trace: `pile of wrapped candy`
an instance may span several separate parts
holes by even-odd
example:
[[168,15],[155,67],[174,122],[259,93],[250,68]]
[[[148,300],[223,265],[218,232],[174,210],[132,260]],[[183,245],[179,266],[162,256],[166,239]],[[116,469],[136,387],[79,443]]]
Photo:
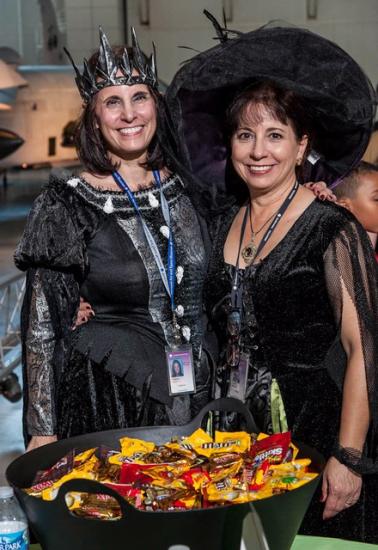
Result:
[[[62,484],[71,479],[86,479],[95,480],[110,487],[138,509],[150,511],[187,510],[229,504],[238,504],[265,498],[297,488],[314,479],[318,474],[310,469],[311,460],[307,458],[297,459],[298,450],[291,441],[290,432],[271,435],[260,434],[256,436],[243,432],[215,432],[214,438],[199,428],[190,437],[179,438],[158,446],[151,442],[125,437],[120,440],[121,452],[102,447],[92,449],[76,454],[74,450],[64,457],[49,470],[38,472],[32,487],[26,490],[27,494],[47,500],[53,500]],[[106,519],[118,519],[121,515],[120,505],[113,497],[103,494],[72,493],[66,494],[66,502],[72,512],[81,516],[89,516]]]

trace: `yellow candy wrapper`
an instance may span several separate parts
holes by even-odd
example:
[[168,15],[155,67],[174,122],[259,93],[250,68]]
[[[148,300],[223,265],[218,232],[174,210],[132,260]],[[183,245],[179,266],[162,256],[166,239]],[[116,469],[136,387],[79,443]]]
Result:
[[155,443],[132,438],[125,437],[120,439],[121,449],[121,455],[128,457],[133,457],[140,454],[141,455],[145,454],[150,453],[155,449]]
[[210,502],[225,502],[242,503],[248,501],[248,492],[246,488],[241,488],[239,483],[237,479],[233,478],[228,478],[220,482],[214,483],[210,483],[203,491],[205,498]]
[[251,443],[251,435],[245,432],[223,432],[215,431],[215,443],[223,443],[228,445],[233,448],[233,452],[237,452],[242,453],[249,450]]
[[58,490],[66,481],[73,479],[85,479],[96,480],[96,468],[99,462],[96,456],[92,453],[91,457],[83,462],[77,467],[67,474],[63,476],[58,480],[53,482],[51,486],[43,490],[41,494],[43,500],[47,500],[48,501],[53,500],[57,496]]
[[215,454],[227,453],[231,452],[242,453],[250,449],[251,441],[251,436],[245,432],[221,432],[215,431],[215,441],[202,443],[200,447],[195,447],[196,452],[207,457],[210,457]]
[[143,459],[144,456],[150,453],[156,448],[154,443],[132,438],[125,437],[120,439],[121,448],[121,452],[113,455],[109,457],[109,462],[112,464],[121,465],[127,463],[143,464],[145,463]]
[[170,489],[176,489],[183,490],[187,489],[187,485],[186,484],[183,480],[177,479],[165,479],[161,478],[159,479],[154,479],[151,483],[152,486]]
[[74,468],[75,468],[82,464],[91,458],[97,449],[97,447],[93,448],[85,451],[78,454],[74,457]]
[[[258,490],[254,491],[249,491],[248,496],[248,501],[260,500],[274,496],[273,487],[269,482],[265,486]],[[278,490],[277,494],[280,492]]]
[[241,458],[229,466],[225,467],[220,467],[215,469],[209,473],[212,482],[217,482],[229,477],[233,478],[237,475],[242,467],[243,463],[243,459]]
[[170,442],[172,443],[168,443],[164,446],[176,453],[181,455],[186,458],[192,461],[196,460],[197,456],[196,452],[194,451],[192,446],[188,444],[176,442]]
[[181,441],[181,444],[184,445],[188,446],[194,449],[198,448],[205,444],[209,444],[214,442],[213,441],[212,437],[207,434],[203,429],[199,428],[190,436],[185,438]]
[[311,481],[319,475],[316,473],[306,473],[300,476],[296,475],[288,475],[282,476],[278,478],[272,479],[270,482],[273,488],[273,490],[277,489],[281,489],[285,491],[289,491],[300,487],[306,484]]
[[270,464],[270,471],[283,474],[289,472],[296,472],[303,469],[303,472],[306,472],[308,467],[311,463],[311,459],[305,458],[303,459],[299,459],[289,462],[278,464]]

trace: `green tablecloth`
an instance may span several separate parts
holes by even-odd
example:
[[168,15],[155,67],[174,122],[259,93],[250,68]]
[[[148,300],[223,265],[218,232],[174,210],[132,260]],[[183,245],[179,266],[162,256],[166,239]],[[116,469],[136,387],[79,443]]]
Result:
[[370,550],[374,549],[377,550],[378,545],[366,544],[338,539],[331,538],[311,537],[298,535],[295,539],[293,546],[292,544],[291,550]]
[[[298,535],[295,540],[291,550],[369,550],[378,549],[378,545],[366,544],[338,539],[315,537],[302,536]],[[41,550],[40,545],[31,545],[29,550]]]

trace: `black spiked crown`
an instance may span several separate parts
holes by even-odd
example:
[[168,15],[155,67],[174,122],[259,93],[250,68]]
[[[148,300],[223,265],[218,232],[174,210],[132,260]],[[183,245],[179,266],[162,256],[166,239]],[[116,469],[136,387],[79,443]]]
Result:
[[[155,46],[153,42],[153,54],[148,58],[143,54],[138,43],[134,27],[131,28],[133,56],[131,61],[126,46],[124,49],[122,56],[117,59],[103,30],[99,27],[100,44],[98,52],[98,61],[96,66],[92,71],[86,58],[83,62],[83,72],[81,73],[66,48],[64,50],[68,57],[76,73],[75,81],[79,90],[81,96],[86,103],[98,92],[102,89],[110,86],[144,84],[156,89],[158,88],[158,82],[156,64],[155,60],[156,56]],[[121,71],[122,76],[116,76]],[[134,69],[138,74],[133,74]]]

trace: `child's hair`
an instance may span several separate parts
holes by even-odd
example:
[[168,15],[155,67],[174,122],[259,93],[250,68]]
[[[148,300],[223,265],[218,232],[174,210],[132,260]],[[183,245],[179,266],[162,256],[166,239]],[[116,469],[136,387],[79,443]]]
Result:
[[378,165],[377,165],[363,161],[360,161],[360,163],[343,179],[341,183],[336,186],[333,190],[334,194],[336,195],[337,199],[346,198],[353,198],[357,189],[360,184],[359,176],[369,173],[374,172],[378,172]]

